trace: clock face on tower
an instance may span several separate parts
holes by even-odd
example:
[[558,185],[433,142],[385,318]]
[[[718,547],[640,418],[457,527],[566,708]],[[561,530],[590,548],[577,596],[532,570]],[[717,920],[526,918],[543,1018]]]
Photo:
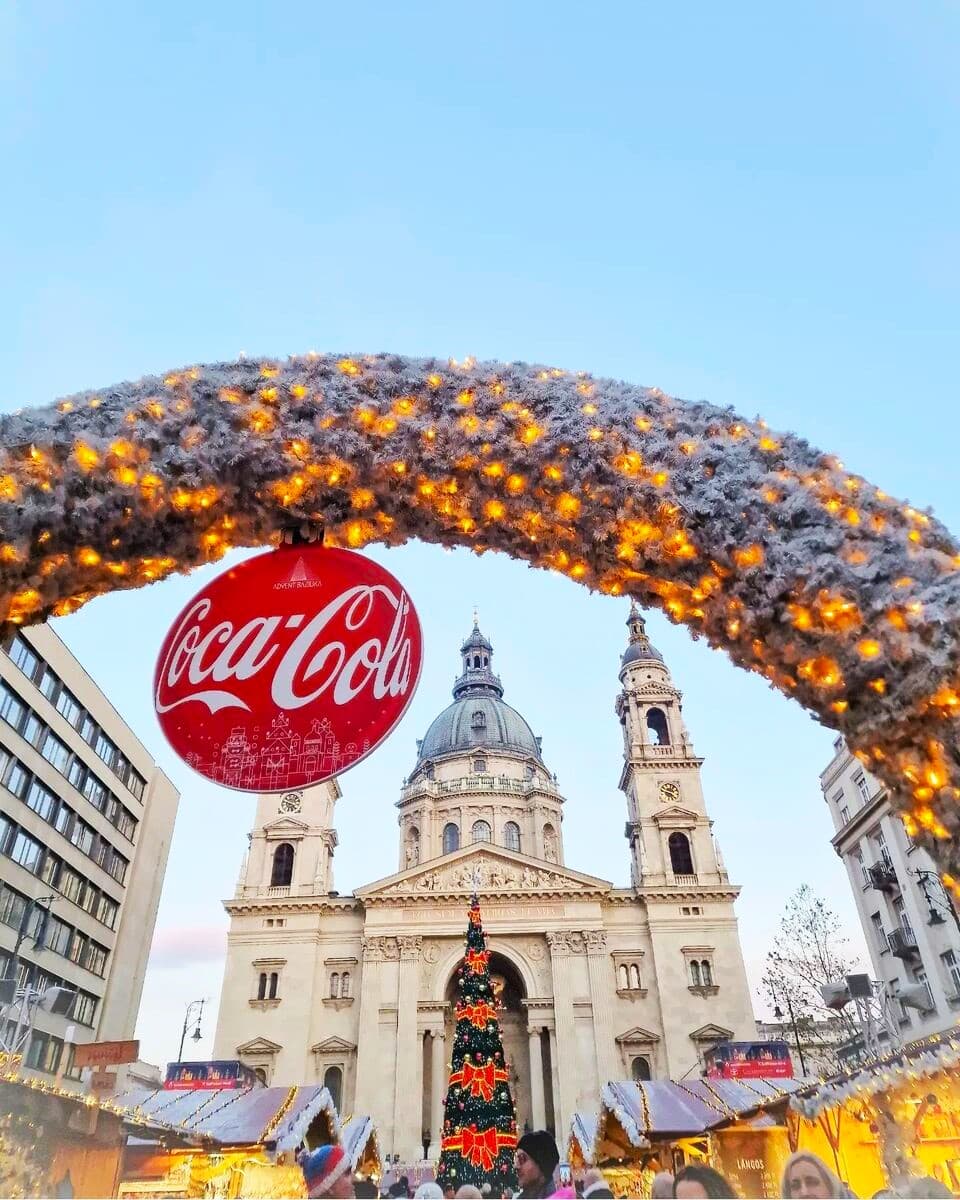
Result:
[[678,784],[674,782],[666,782],[660,785],[659,793],[661,801],[667,803],[676,803],[680,797],[680,789]]
[[281,799],[279,807],[281,812],[288,813],[297,813],[301,811],[302,803],[302,793],[298,792],[285,793]]

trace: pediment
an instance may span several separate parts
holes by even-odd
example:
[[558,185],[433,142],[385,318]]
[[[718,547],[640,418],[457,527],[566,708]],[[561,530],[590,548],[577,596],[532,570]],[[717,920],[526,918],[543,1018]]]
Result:
[[702,822],[704,818],[695,812],[679,806],[669,806],[658,811],[653,815],[653,819],[658,825],[677,824],[682,824],[686,826]]
[[356,1045],[337,1036],[332,1036],[316,1044],[311,1047],[311,1052],[320,1054],[335,1053],[351,1053],[356,1050]]
[[469,896],[476,889],[480,894],[499,893],[541,894],[561,892],[569,894],[607,892],[613,887],[610,882],[483,842],[426,862],[357,890],[355,894],[363,900],[400,895],[435,896]]
[[281,1050],[283,1046],[263,1037],[257,1037],[245,1043],[237,1046],[237,1054],[243,1054],[256,1055],[275,1054]]
[[649,1044],[658,1042],[660,1039],[660,1035],[656,1033],[637,1026],[616,1037],[616,1042],[622,1044],[639,1044],[644,1043]]
[[695,1041],[724,1041],[732,1039],[733,1035],[733,1031],[717,1025],[710,1023],[694,1031],[690,1035],[691,1039]]
[[288,814],[284,814],[264,824],[262,828],[267,837],[274,837],[287,835],[292,836],[302,836],[309,832],[309,824]]

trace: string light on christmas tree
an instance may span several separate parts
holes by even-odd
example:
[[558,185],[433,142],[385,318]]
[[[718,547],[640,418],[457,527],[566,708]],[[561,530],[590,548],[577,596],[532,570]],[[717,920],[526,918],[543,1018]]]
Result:
[[842,732],[859,758],[887,785],[910,833],[935,855],[947,886],[960,895],[960,706],[960,543],[929,514],[894,499],[802,440],[702,403],[685,404],[661,392],[550,368],[391,356],[310,355],[279,362],[249,360],[187,369],[65,399],[54,407],[0,417],[0,619],[9,628],[68,613],[107,591],[144,585],[219,558],[233,547],[269,544],[292,526],[322,526],[331,545],[401,544],[411,538],[483,552],[494,548],[609,595],[629,595],[664,612]]

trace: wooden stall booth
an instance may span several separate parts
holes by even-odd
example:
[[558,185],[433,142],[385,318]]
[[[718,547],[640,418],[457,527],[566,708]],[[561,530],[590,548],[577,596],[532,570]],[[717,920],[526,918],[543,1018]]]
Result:
[[795,1149],[808,1149],[820,1155],[856,1194],[868,1196],[883,1188],[901,1189],[910,1178],[929,1175],[960,1196],[960,1029],[912,1043],[880,1059],[841,1074],[804,1091],[792,1100],[791,1142]]
[[649,1197],[652,1180],[658,1171],[676,1172],[688,1162],[707,1162],[740,1181],[746,1195],[779,1196],[780,1171],[789,1151],[785,1109],[799,1082],[788,1079],[661,1081],[610,1083],[604,1087],[598,1115],[579,1113],[573,1119],[568,1151],[573,1168],[599,1167],[615,1195]]
[[130,1091],[116,1097],[116,1104],[131,1115],[142,1115],[166,1130],[159,1137],[131,1139],[124,1152],[119,1193],[120,1198],[246,1198],[252,1200],[306,1196],[302,1172],[297,1162],[297,1150],[342,1141],[339,1120],[329,1092],[321,1086],[278,1088]]

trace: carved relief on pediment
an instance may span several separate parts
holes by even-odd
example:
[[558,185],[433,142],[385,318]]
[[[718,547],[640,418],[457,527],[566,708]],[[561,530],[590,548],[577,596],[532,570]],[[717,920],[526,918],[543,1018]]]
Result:
[[476,887],[482,891],[551,890],[578,891],[581,886],[560,873],[527,865],[521,866],[496,860],[454,864],[425,872],[384,889],[383,895],[416,892],[432,893],[469,892]]

